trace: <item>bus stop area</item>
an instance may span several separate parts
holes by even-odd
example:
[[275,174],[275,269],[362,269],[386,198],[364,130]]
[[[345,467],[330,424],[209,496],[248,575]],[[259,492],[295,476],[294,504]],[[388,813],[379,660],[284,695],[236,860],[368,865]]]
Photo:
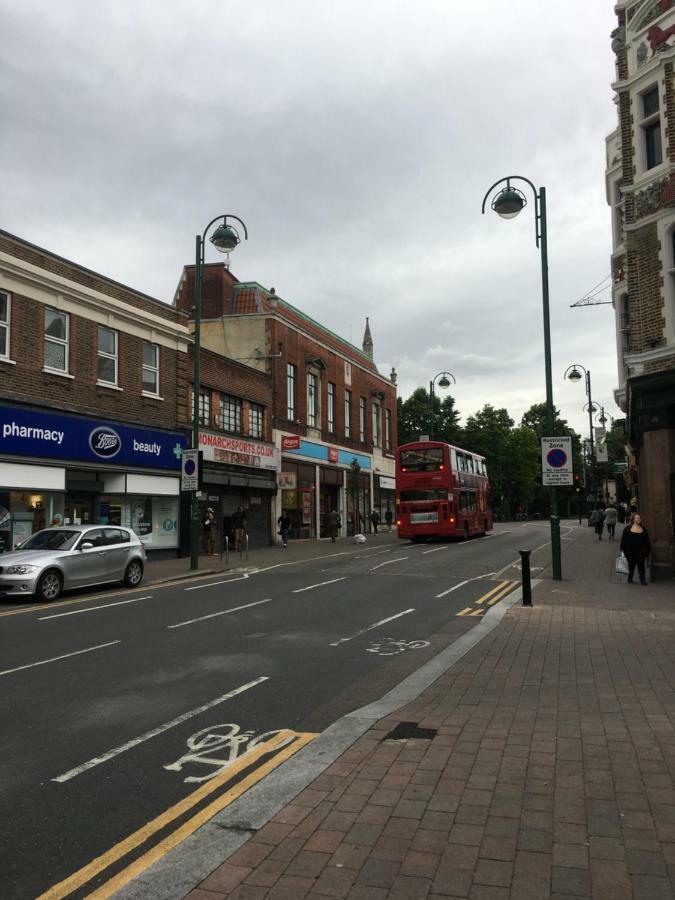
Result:
[[[655,900],[675,897],[675,593],[672,583],[628,584],[614,573],[615,544],[589,541],[585,528],[565,543],[563,581],[552,581],[546,568],[534,586],[532,608],[513,602],[507,610],[493,610],[494,627],[413,701],[377,722],[254,833],[243,835],[241,846],[186,894],[191,900],[344,897],[354,900],[460,897],[472,900],[567,900],[578,897]],[[135,897],[133,882],[122,895]],[[399,726],[400,739],[388,737]]]

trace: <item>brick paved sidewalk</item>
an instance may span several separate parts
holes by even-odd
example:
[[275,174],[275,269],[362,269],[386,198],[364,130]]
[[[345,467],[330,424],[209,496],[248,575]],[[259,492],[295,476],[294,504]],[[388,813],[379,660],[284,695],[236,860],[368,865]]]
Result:
[[[628,586],[613,575],[614,547],[595,547],[581,528],[574,542],[575,574],[570,582],[544,582],[535,591],[535,608],[513,607],[495,630],[409,705],[381,721],[187,896],[192,900],[270,900],[339,897],[361,900],[462,897],[474,900],[526,900],[579,898],[657,900],[675,897],[675,614],[673,585]],[[401,721],[438,731],[432,739],[395,741],[385,737]]]

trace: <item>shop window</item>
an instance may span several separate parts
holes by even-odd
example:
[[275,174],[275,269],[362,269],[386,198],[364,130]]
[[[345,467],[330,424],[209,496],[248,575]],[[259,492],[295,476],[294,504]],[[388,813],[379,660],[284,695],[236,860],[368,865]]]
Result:
[[114,330],[99,326],[98,331],[98,366],[97,373],[98,383],[108,385],[117,386],[118,378],[118,333]]
[[287,420],[295,420],[296,416],[296,393],[297,367],[291,363],[287,363]]
[[307,425],[316,429],[318,421],[318,376],[312,372],[307,372]]
[[44,368],[56,372],[67,373],[69,361],[69,314],[46,306],[45,313],[44,359]]
[[359,438],[361,442],[365,442],[366,438],[366,398],[361,395],[359,403]]
[[335,432],[335,412],[336,390],[336,384],[328,382],[328,397],[327,420],[327,428],[329,432]]
[[143,393],[158,396],[160,392],[159,367],[160,354],[158,345],[152,343],[144,342],[143,347],[142,386]]
[[220,394],[220,407],[218,423],[220,428],[226,431],[242,433],[242,401],[238,398],[225,394]]
[[392,448],[391,437],[392,439],[392,414],[390,409],[385,410],[385,450],[391,450]]
[[10,326],[11,304],[11,297],[9,293],[4,292],[0,292],[0,359],[9,359],[10,353]]
[[381,408],[379,403],[372,402],[372,433],[374,446],[380,447],[382,442],[381,425]]
[[258,404],[250,403],[249,406],[249,433],[252,437],[261,438],[263,437],[264,429],[264,407]]
[[[200,389],[199,398],[199,409],[198,413],[199,417],[199,424],[202,425],[207,426],[211,425],[211,406],[210,389]],[[194,392],[192,389],[191,396],[191,416],[194,417]]]
[[351,437],[352,404],[352,392],[348,390],[345,390],[345,396],[344,403],[345,401],[344,418],[345,418],[344,425],[344,431],[345,437]]

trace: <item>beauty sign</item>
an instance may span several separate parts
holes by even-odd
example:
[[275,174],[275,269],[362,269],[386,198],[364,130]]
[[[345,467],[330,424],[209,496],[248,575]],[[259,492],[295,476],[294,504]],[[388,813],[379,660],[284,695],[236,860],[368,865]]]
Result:
[[561,437],[545,437],[541,438],[542,454],[542,485],[552,486],[573,485],[572,439],[569,435]]

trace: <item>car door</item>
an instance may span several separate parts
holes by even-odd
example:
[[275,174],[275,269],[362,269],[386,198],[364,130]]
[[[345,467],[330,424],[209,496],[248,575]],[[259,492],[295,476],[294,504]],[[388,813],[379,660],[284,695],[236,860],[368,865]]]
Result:
[[123,580],[127,561],[129,553],[129,533],[123,529],[115,527],[105,527],[104,530],[108,555],[107,560],[107,578],[110,580]]
[[[103,528],[96,528],[85,532],[77,545],[75,555],[71,564],[71,586],[81,586],[103,582],[108,579],[108,550]],[[83,544],[92,544],[92,546],[83,549]]]

